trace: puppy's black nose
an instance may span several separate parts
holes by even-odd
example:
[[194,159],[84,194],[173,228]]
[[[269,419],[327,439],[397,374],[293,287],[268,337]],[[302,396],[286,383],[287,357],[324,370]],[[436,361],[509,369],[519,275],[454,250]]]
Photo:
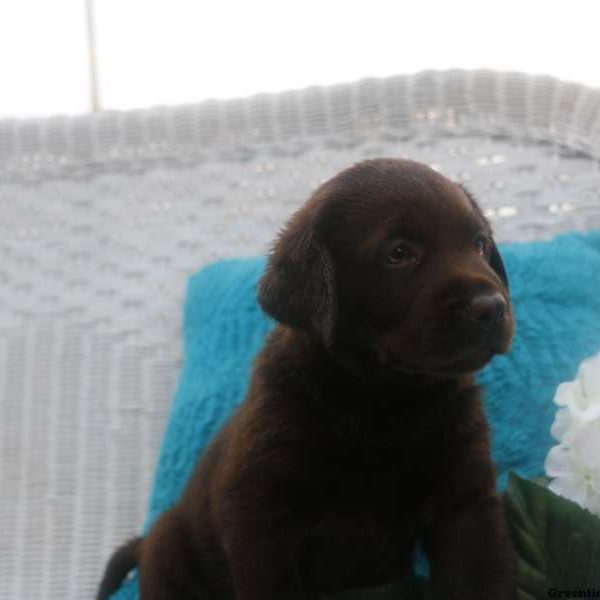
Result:
[[487,329],[489,329],[495,324],[503,318],[506,310],[506,302],[503,297],[499,292],[480,294],[471,299],[466,308],[466,313],[468,317],[474,320]]

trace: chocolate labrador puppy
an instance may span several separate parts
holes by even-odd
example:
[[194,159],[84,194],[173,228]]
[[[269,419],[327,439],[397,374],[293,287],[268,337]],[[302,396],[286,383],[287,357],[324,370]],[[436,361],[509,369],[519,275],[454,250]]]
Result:
[[279,322],[256,359],[248,395],[203,456],[180,501],[157,521],[147,537],[129,542],[111,558],[98,598],[106,600],[132,566],[139,565],[141,600],[315,600],[321,593],[393,582],[411,572],[415,544],[420,537],[430,560],[433,585],[440,599],[507,600],[515,596],[513,558],[490,456],[489,431],[473,374],[496,354],[508,351],[514,328],[506,274],[488,223],[469,192],[426,166],[406,160],[379,159],[360,162],[323,184],[289,222],[275,244],[257,293],[262,308]]

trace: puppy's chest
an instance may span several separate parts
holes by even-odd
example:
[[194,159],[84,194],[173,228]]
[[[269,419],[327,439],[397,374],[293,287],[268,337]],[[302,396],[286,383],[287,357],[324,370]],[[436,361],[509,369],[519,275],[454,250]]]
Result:
[[321,447],[324,460],[330,462],[330,466],[334,471],[344,467],[348,478],[353,473],[376,471],[388,477],[405,476],[415,469],[420,471],[425,466],[431,466],[443,451],[454,425],[446,410],[437,406],[429,410],[411,410],[405,407],[382,408],[375,406],[359,411],[341,410],[324,421],[319,428],[317,442]]
[[359,411],[340,411],[334,416],[323,421],[312,437],[313,443],[309,459],[312,485],[319,490],[324,509],[337,507],[350,513],[373,511],[378,514],[387,511],[409,512],[429,497],[440,476],[454,425],[443,407],[417,411],[405,406],[393,406],[384,412],[380,409]]
[[414,469],[414,463],[390,456],[389,459],[371,457],[370,461],[353,457],[346,461],[340,460],[336,466],[330,463],[324,471],[316,514],[312,526],[308,529],[310,553],[314,580],[321,589],[339,589],[379,584],[399,576],[411,563],[410,556],[423,519],[431,487],[430,477],[434,471],[420,472]]
[[440,426],[433,421],[429,423],[414,423],[409,427],[402,421],[395,423],[391,420],[374,422],[360,421],[346,415],[337,421],[322,444],[316,445],[311,453],[312,473],[312,484],[319,489],[325,511],[331,508],[350,513],[373,513],[408,512],[430,494],[432,487],[438,478],[444,455],[444,434]]
[[324,513],[310,533],[305,550],[309,559],[309,570],[312,583],[323,591],[375,585],[399,578],[410,566],[411,562],[410,558],[416,537],[416,520],[406,520],[400,524],[373,512],[349,513],[337,511],[329,511]]
[[428,423],[414,423],[406,429],[404,421],[395,423],[389,419],[385,423],[340,421],[328,447],[322,449],[318,468],[313,471],[316,503],[316,518],[310,531],[310,546],[314,579],[322,589],[340,589],[365,585],[376,585],[400,574],[411,566],[411,553],[419,530],[425,524],[429,504],[440,470],[443,453],[443,434],[434,419]]
[[417,414],[411,414],[403,411],[395,412],[390,411],[355,413],[342,411],[331,420],[330,431],[331,438],[339,445],[355,449],[366,454],[371,454],[396,452],[403,453],[417,450],[419,447],[439,443],[443,438],[443,415],[437,412]]
[[385,513],[406,512],[411,510],[432,493],[432,489],[439,477],[442,455],[433,448],[419,448],[409,445],[387,446],[383,448],[369,446],[345,444],[321,455],[318,468],[313,471],[313,486],[319,487],[323,510],[338,509],[342,512],[355,513],[366,512]]

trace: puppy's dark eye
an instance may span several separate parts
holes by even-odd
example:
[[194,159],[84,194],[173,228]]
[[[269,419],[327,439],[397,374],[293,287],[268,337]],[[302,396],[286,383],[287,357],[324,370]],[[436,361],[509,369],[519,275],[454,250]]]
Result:
[[416,263],[418,258],[417,254],[413,248],[407,243],[398,243],[392,250],[388,257],[388,261],[393,264],[400,265],[406,265]]
[[487,251],[489,242],[487,237],[483,234],[479,234],[475,239],[475,248],[479,255],[485,255]]

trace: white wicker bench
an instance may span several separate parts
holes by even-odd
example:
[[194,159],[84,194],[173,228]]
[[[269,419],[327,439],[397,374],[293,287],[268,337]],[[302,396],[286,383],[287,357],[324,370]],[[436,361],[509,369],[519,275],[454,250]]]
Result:
[[389,155],[419,159],[468,184],[483,204],[501,241],[547,237],[559,231],[600,227],[600,91],[543,77],[485,71],[430,72],[237,100],[167,108],[30,121],[0,121],[0,599],[89,599],[112,548],[141,527],[158,446],[181,362],[179,320],[186,277],[209,260],[263,253],[282,220],[323,180],[344,166],[365,157]]

